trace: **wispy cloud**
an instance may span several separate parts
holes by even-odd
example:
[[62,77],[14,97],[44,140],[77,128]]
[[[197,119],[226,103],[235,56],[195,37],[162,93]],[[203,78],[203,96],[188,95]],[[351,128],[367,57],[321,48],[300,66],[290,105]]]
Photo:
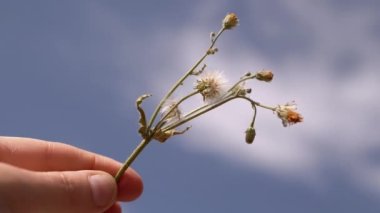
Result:
[[[272,68],[275,73],[274,83],[268,84],[258,82],[252,83],[253,92],[252,96],[263,102],[275,105],[296,99],[305,118],[305,123],[284,129],[275,115],[268,111],[260,110],[258,115],[256,140],[252,146],[244,144],[244,131],[248,125],[251,113],[246,103],[232,103],[192,123],[195,128],[183,140],[192,140],[182,144],[187,149],[210,153],[223,157],[227,161],[237,162],[241,166],[248,169],[257,168],[262,169],[272,174],[297,178],[309,183],[322,183],[326,180],[322,170],[333,165],[343,172],[350,174],[347,178],[360,185],[367,186],[380,194],[380,186],[378,168],[370,165],[367,156],[369,151],[380,148],[378,143],[379,133],[376,127],[380,117],[380,111],[376,104],[380,102],[380,98],[376,91],[380,91],[380,79],[377,71],[380,66],[379,58],[378,43],[370,34],[376,21],[374,14],[362,9],[348,13],[336,13],[328,5],[307,3],[302,1],[290,3],[283,8],[312,29],[312,48],[304,55],[286,55],[282,61],[272,61],[270,56],[262,54],[251,45],[246,45],[246,40],[234,40],[220,44],[221,52],[211,59],[209,65],[218,68],[222,67],[230,78],[236,78],[247,70],[257,70],[263,68]],[[174,62],[180,66],[190,64],[201,52],[207,44],[206,30],[191,25],[183,28],[177,39],[173,43],[173,48],[180,46],[184,53],[176,55]],[[164,79],[157,82],[157,90],[162,90],[162,86],[170,83]],[[170,74],[178,76],[177,71]]]
[[[333,167],[345,174],[347,179],[358,185],[380,193],[378,160],[373,161],[368,153],[374,150],[380,150],[378,126],[380,119],[379,97],[380,79],[378,72],[380,64],[379,40],[372,35],[378,18],[370,6],[342,12],[324,2],[293,1],[280,5],[281,9],[292,16],[288,23],[278,23],[274,17],[271,21],[259,21],[254,22],[265,26],[253,26],[250,33],[256,33],[258,28],[264,30],[270,37],[259,46],[247,37],[240,37],[243,30],[249,29],[248,20],[241,20],[241,31],[228,32],[218,45],[220,52],[206,61],[210,68],[221,69],[231,79],[235,79],[247,71],[255,71],[264,68],[272,69],[276,75],[274,81],[269,84],[258,82],[251,83],[254,98],[264,103],[275,105],[294,100],[299,104],[300,112],[305,116],[305,122],[288,128],[283,128],[279,119],[271,112],[259,109],[257,124],[257,136],[253,146],[244,143],[244,131],[248,125],[251,114],[247,103],[233,102],[191,123],[195,127],[185,136],[180,139],[188,141],[180,144],[187,150],[209,153],[247,169],[260,169],[274,175],[299,179],[306,183],[320,185],[327,181],[324,172],[326,168]],[[122,68],[131,69],[128,60],[149,60],[136,74],[126,73],[129,79],[132,75],[151,86],[143,88],[155,90],[153,100],[157,100],[177,77],[194,63],[208,44],[208,26],[214,26],[215,15],[199,7],[197,17],[202,16],[202,26],[196,18],[179,28],[174,28],[164,25],[159,28],[150,29],[149,34],[132,31],[118,21],[114,14],[103,9],[96,15],[107,30],[117,29],[117,36],[126,36],[124,48],[118,48],[122,52],[115,53],[115,63]],[[293,20],[300,22],[300,32],[291,35],[304,37],[301,46],[297,46],[297,38],[292,38],[296,48],[302,48],[303,44],[307,45],[307,50],[297,51],[293,55],[290,47],[284,44],[291,38],[276,39],[276,44],[280,45],[276,54],[260,52],[266,45],[270,48],[275,48],[269,39],[287,31]],[[128,95],[128,99],[135,98],[135,93],[125,92],[125,83],[119,86],[123,96]],[[149,42],[146,47],[130,41],[134,36]],[[127,87],[142,91],[143,87],[133,82]],[[146,54],[137,56],[132,49],[147,50]],[[156,58],[148,50],[160,52],[160,57]],[[184,87],[191,90],[192,83],[188,83]],[[204,21],[213,20],[212,24]]]

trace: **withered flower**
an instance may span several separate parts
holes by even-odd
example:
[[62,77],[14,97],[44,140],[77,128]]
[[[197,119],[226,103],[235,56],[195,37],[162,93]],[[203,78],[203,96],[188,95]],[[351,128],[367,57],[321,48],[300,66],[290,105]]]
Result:
[[275,113],[276,111],[277,115],[282,121],[283,126],[286,127],[289,125],[304,121],[303,120],[303,118],[301,114],[296,111],[297,109],[295,102],[290,102],[292,103],[287,103],[284,105],[278,105],[275,109]]
[[195,89],[199,91],[203,97],[203,100],[207,102],[212,102],[218,99],[224,92],[227,81],[221,72],[213,71],[215,72],[206,72],[200,76],[200,78],[196,81],[195,85]]

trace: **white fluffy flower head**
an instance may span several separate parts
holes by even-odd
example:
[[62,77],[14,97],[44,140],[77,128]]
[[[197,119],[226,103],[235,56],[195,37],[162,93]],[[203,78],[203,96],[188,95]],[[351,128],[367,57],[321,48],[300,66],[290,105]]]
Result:
[[212,72],[206,72],[202,74],[195,84],[195,89],[199,91],[202,95],[203,96],[203,100],[207,102],[212,102],[218,100],[225,92],[227,80],[226,79],[222,73],[218,71],[214,71]]

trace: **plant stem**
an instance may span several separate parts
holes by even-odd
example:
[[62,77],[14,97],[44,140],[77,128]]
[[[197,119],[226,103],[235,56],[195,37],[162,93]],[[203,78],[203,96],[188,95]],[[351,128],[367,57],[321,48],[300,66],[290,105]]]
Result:
[[135,149],[132,153],[127,159],[124,163],[122,167],[120,168],[115,176],[115,179],[117,183],[118,183],[125,172],[132,163],[146,146],[150,141],[150,139],[143,139],[140,143]]
[[[177,122],[163,129],[164,132],[175,128],[197,117],[205,113],[222,105],[227,102],[236,98],[237,98],[237,96],[233,96],[233,97],[226,98],[214,104],[203,106],[185,116],[184,117],[184,118]],[[203,110],[198,110],[201,109]]]
[[161,119],[157,124],[153,131],[154,132],[161,128],[165,123],[165,120],[170,114],[171,113],[184,101],[193,96],[199,93],[199,91],[195,91],[191,93],[184,97],[180,100],[173,106],[171,108]]
[[239,84],[243,82],[251,79],[256,78],[256,74],[254,74],[254,75],[246,77],[241,78],[238,82],[233,85],[228,91],[229,92],[233,91],[233,89],[239,85]]
[[209,50],[213,48],[216,42],[222,33],[224,32],[225,28],[222,28],[215,37],[212,41],[211,45],[210,46],[207,50],[205,54],[200,58],[196,64],[185,73],[174,85],[164,97],[156,108],[148,124],[148,126],[147,130],[148,132],[151,128],[158,114],[158,113],[162,107],[162,106],[165,102],[183,82],[186,78],[192,74],[193,72],[202,62],[209,54]]
[[[209,52],[214,46],[220,35],[224,32],[225,28],[223,27],[218,33],[212,41],[210,46],[205,53],[192,68],[189,69],[173,86],[160,102],[156,108],[150,120],[146,129],[146,133],[147,137],[140,142],[140,143],[131,154],[124,163],[115,176],[116,182],[119,182],[122,176],[128,168],[142,151],[149,143],[157,130],[157,127],[151,132],[151,128],[158,114],[166,100],[170,97],[179,86],[183,84],[184,80],[194,72],[194,71],[203,61],[210,53]],[[177,106],[183,101],[188,98],[194,95],[199,92],[194,92],[187,96],[178,103],[177,102]],[[161,129],[162,124],[161,122],[158,123]],[[215,106],[208,110],[210,110],[218,106]],[[196,117],[205,112],[203,112],[198,115],[194,117]],[[191,118],[187,120],[194,119]]]
[[260,107],[274,111],[276,111],[276,107],[272,107],[261,104],[258,102],[254,102],[255,105]]
[[251,105],[254,111],[254,116],[250,125],[250,127],[252,127],[253,128],[255,121],[257,113],[257,111],[256,102],[249,98],[244,96],[242,96],[238,97],[246,100],[251,103]]
[[254,110],[254,117],[251,126],[253,126],[256,116],[256,106],[259,106],[263,108],[269,109],[273,111],[275,111],[276,108],[263,105],[248,98],[244,96],[239,96],[235,95],[233,96],[227,97],[218,102],[214,104],[203,106],[195,110],[184,116],[184,118],[177,122],[164,128],[163,131],[167,131],[175,128],[197,117],[226,103],[230,101],[235,99],[240,98],[244,99],[251,103],[252,106]]

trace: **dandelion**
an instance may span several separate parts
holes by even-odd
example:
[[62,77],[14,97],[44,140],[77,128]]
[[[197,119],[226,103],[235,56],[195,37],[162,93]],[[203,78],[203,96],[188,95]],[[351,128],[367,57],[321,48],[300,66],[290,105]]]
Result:
[[275,113],[276,111],[277,115],[282,121],[283,126],[286,127],[289,125],[304,121],[303,120],[303,118],[301,114],[296,111],[297,109],[295,102],[294,101],[290,103],[286,103],[285,105],[278,105],[275,109]]
[[236,14],[234,13],[228,13],[225,17],[223,21],[223,25],[224,29],[232,29],[234,27],[238,25],[239,21],[239,20]]
[[225,88],[227,81],[221,72],[213,71],[215,72],[207,72],[202,75],[196,82],[195,85],[195,89],[200,92],[203,97],[203,100],[207,102],[214,102],[225,92]]

